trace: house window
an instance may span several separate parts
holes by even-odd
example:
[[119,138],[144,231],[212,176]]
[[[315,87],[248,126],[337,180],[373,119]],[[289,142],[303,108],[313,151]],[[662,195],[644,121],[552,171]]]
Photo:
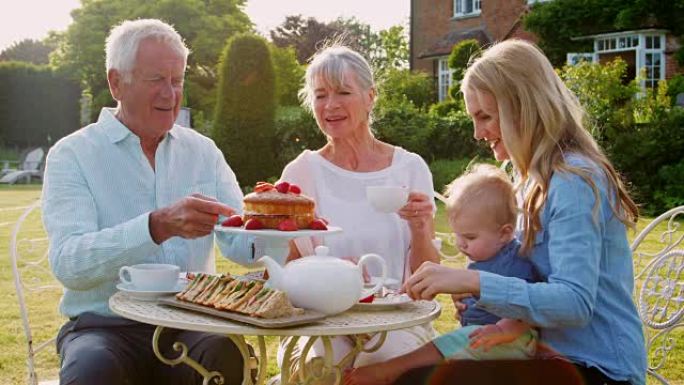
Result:
[[656,88],[660,80],[665,79],[665,34],[660,31],[648,30],[602,35],[594,37],[594,45],[595,61],[606,63],[619,57],[627,63],[627,74],[629,78],[636,78],[640,79],[642,87]]
[[576,65],[582,62],[590,62],[590,63],[595,61],[594,54],[592,53],[567,53],[566,56],[566,64],[569,65]]
[[448,98],[449,94],[448,91],[452,84],[452,77],[453,71],[448,65],[448,58],[444,57],[439,59],[438,66],[438,98],[440,102]]
[[664,79],[664,40],[662,35],[645,35],[644,38],[643,60],[644,80],[644,85],[649,88],[656,88],[659,81]]
[[538,3],[552,1],[550,0],[528,0],[527,3],[531,5],[532,4]]
[[481,12],[481,0],[454,0],[454,17],[465,17],[479,15]]

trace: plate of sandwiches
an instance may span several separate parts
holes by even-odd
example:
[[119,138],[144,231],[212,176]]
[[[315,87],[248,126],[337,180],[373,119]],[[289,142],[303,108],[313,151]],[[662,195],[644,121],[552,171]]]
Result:
[[218,275],[197,273],[184,290],[174,296],[170,296],[159,299],[159,303],[245,323],[256,326],[267,328],[279,328],[299,325],[313,322],[325,318],[323,313],[294,307],[285,293],[269,287],[261,280],[232,276],[228,274]]

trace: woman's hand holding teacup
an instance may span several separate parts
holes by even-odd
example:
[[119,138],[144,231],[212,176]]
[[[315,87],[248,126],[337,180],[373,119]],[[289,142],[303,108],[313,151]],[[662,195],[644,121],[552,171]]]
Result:
[[413,229],[421,229],[425,228],[427,224],[431,223],[433,216],[433,211],[434,207],[430,197],[426,194],[419,192],[410,192],[409,195],[407,204],[405,205],[397,212],[400,217],[408,222],[409,226]]

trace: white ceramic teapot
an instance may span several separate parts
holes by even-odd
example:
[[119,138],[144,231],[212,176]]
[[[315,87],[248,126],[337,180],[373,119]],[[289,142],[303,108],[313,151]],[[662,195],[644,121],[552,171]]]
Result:
[[[291,262],[283,267],[270,257],[264,256],[258,260],[265,265],[269,275],[268,284],[272,287],[285,292],[294,306],[317,311],[330,315],[342,312],[350,308],[361,299],[376,293],[382,286],[386,276],[386,263],[378,254],[367,254],[361,257],[357,265],[349,261],[333,257],[327,255],[330,250],[325,246],[317,246],[315,250],[315,255],[301,258]],[[362,267],[371,260],[377,261],[382,267],[382,277],[373,288],[364,290]]]

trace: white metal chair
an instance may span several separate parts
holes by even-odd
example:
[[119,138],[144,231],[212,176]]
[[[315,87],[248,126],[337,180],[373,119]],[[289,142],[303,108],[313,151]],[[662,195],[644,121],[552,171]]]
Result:
[[635,267],[635,299],[644,328],[648,358],[648,374],[663,384],[670,384],[665,375],[667,359],[673,355],[674,350],[682,352],[684,341],[684,243],[684,230],[681,226],[684,220],[684,205],[670,210],[656,218],[639,233],[632,243],[633,256]]
[[[54,345],[57,329],[55,323],[59,318],[55,315],[49,315],[48,320],[44,319],[46,315],[40,313],[41,319],[35,318],[33,329],[31,324],[29,315],[30,301],[25,294],[40,292],[40,301],[49,300],[49,296],[54,298],[55,308],[62,288],[54,279],[49,269],[47,258],[48,241],[39,216],[41,202],[38,200],[26,208],[14,225],[10,239],[10,255],[12,270],[22,323],[26,339],[27,355],[28,385],[39,385],[38,379],[36,354],[46,349],[54,353]],[[43,324],[48,324],[48,334],[53,336],[39,343],[33,339],[35,334],[46,335],[46,328]],[[55,381],[40,382],[40,385],[59,384]],[[36,326],[39,321],[41,325],[39,330]],[[32,296],[35,301],[37,296]]]
[[0,179],[0,183],[4,183],[13,184],[21,180],[26,180],[29,184],[32,178],[42,178],[43,171],[42,167],[45,159],[45,149],[38,147],[25,152],[19,165],[18,169],[2,169],[2,176]]

